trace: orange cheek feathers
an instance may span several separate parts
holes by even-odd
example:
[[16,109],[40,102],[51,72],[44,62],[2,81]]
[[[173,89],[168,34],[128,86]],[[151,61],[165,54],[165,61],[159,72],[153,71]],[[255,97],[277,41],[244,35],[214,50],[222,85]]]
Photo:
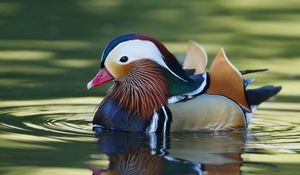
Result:
[[125,77],[134,67],[132,64],[124,64],[122,65],[118,64],[112,63],[107,66],[110,67],[110,72],[112,73],[116,80],[117,79],[121,79]]

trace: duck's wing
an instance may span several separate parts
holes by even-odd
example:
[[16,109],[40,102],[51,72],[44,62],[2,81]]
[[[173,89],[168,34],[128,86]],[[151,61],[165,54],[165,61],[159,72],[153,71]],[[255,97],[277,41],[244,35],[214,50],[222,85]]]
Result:
[[245,91],[244,81],[240,72],[228,59],[226,56],[224,49],[221,48],[213,62],[208,72],[210,80],[210,84],[207,90],[207,93],[213,94],[222,95],[231,99],[250,112],[251,112],[251,109],[247,101]]
[[[194,41],[189,41],[189,43],[186,56],[183,65],[183,67],[188,75],[199,74],[204,73],[207,65],[208,59],[207,54],[205,50],[201,45]],[[254,69],[240,70],[240,73],[243,75],[251,73],[264,72],[269,70],[267,68],[263,68],[261,69]]]
[[200,74],[205,72],[205,70],[207,63],[207,56],[206,51],[203,49],[204,48],[194,41],[190,41],[189,44],[186,56],[183,64],[183,68],[189,72],[193,72],[189,74]]

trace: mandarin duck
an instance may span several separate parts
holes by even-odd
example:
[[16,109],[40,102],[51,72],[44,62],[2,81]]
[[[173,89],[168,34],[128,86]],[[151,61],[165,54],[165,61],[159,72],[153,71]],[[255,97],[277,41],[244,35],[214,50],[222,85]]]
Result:
[[191,43],[182,66],[173,54],[158,40],[150,36],[141,34],[126,34],[113,39],[105,48],[102,54],[100,62],[100,70],[92,80],[87,84],[87,89],[112,81],[114,82],[108,93],[100,104],[95,114],[93,121],[94,129],[105,129],[117,131],[142,132],[162,132],[212,130],[227,130],[239,128],[246,128],[251,118],[251,114],[258,105],[276,94],[281,90],[281,86],[266,86],[255,89],[246,89],[247,86],[252,83],[252,79],[243,79],[242,74],[262,71],[266,71],[263,69],[240,71],[228,60],[223,49],[220,49],[209,70],[205,71],[207,60],[206,53],[202,47],[194,42]]

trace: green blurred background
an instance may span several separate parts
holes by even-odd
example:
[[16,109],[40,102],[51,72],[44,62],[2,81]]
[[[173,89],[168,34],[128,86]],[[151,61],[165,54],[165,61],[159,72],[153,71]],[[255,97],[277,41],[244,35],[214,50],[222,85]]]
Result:
[[43,99],[71,97],[103,96],[108,86],[87,91],[86,84],[99,69],[99,58],[104,47],[113,38],[124,33],[143,33],[152,35],[161,40],[177,57],[182,58],[186,50],[188,40],[194,40],[202,44],[208,53],[211,62],[220,47],[224,47],[230,60],[240,69],[253,68],[270,68],[270,72],[252,75],[256,80],[256,85],[267,84],[283,85],[284,89],[277,100],[282,101],[299,102],[300,56],[299,42],[300,34],[300,1],[294,0],[277,1],[271,0],[246,0],[236,1],[232,0],[224,1],[220,0],[204,1],[195,0],[151,1],[142,0],[138,1],[122,0],[45,0],[41,1],[33,0],[0,0],[0,100]]

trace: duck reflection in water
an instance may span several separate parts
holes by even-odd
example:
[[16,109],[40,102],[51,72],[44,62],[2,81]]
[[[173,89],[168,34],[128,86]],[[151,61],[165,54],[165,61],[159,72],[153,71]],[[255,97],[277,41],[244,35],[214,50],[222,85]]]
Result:
[[240,168],[242,164],[241,154],[242,154],[245,141],[245,133],[187,133],[177,134],[173,133],[168,135],[152,133],[148,134],[138,133],[123,132],[101,131],[96,134],[99,152],[107,155],[109,160],[109,164],[107,169],[91,168],[93,175],[196,175],[200,174],[217,175],[236,175],[240,174]]

